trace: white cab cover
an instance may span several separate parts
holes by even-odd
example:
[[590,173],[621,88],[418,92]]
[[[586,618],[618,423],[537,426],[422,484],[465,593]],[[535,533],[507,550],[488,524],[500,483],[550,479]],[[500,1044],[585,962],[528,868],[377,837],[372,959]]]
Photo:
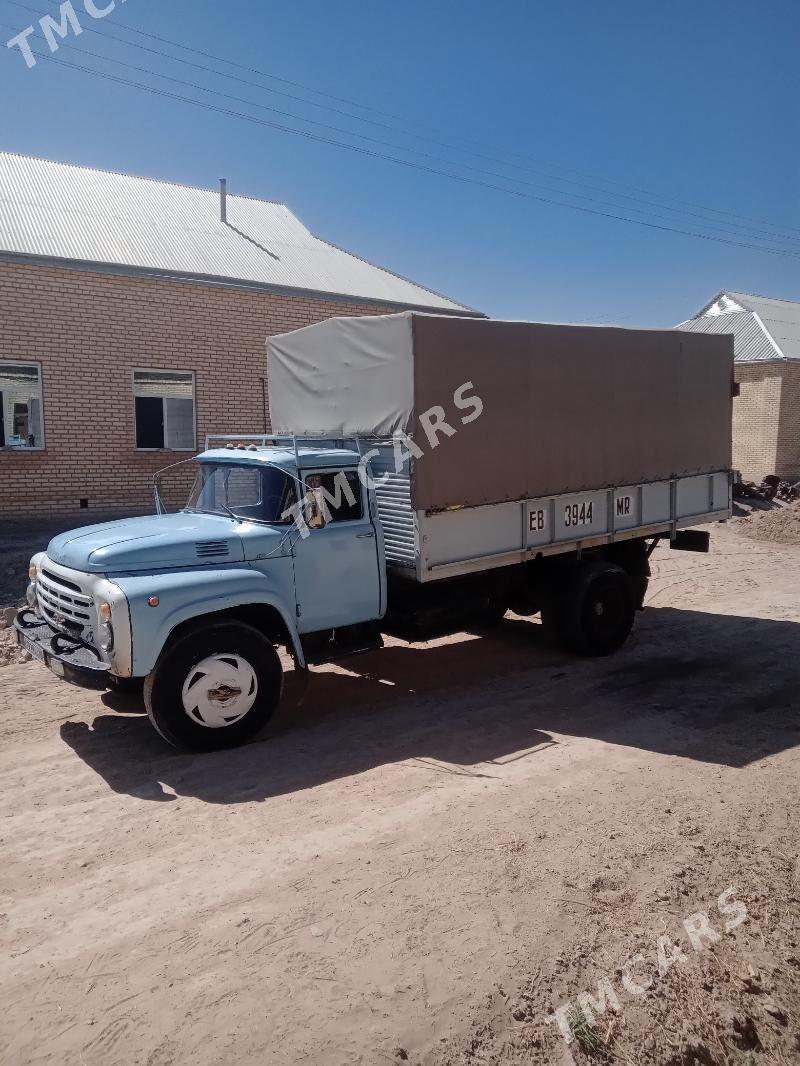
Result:
[[337,437],[357,434],[381,437],[410,432],[414,405],[414,385],[412,313],[406,312],[392,315],[336,318],[269,339],[267,345],[268,381],[272,432],[321,435]]

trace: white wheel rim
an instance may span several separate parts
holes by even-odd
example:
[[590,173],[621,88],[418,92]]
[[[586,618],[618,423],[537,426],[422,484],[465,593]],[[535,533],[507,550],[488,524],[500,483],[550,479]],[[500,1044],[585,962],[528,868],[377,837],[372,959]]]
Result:
[[231,726],[240,721],[252,708],[256,700],[258,691],[258,681],[255,671],[248,661],[238,654],[217,653],[204,659],[193,667],[187,677],[182,689],[182,700],[184,711],[192,721],[207,728],[219,729]]

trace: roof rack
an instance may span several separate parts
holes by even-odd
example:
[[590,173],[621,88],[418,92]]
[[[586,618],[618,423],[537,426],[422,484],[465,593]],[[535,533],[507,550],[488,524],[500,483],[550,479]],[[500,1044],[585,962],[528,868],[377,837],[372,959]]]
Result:
[[361,438],[356,435],[344,437],[332,437],[319,434],[259,434],[255,435],[241,434],[207,434],[205,441],[205,451],[214,447],[239,448],[243,450],[255,450],[259,448],[278,447],[288,448],[293,451],[297,462],[299,449],[303,444],[329,447],[350,448],[362,455]]
[[338,436],[331,434],[318,433],[314,434],[206,434],[204,451],[214,448],[223,448],[255,451],[259,448],[280,447],[293,451],[297,461],[299,448],[305,446],[320,449],[345,449],[355,451],[362,457],[373,448],[377,446],[407,446],[409,438],[401,433],[385,435],[353,434]]

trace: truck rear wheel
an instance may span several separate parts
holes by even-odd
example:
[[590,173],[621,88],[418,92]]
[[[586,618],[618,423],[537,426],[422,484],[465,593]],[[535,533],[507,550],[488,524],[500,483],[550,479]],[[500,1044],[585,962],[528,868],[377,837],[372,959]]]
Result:
[[144,697],[148,715],[157,731],[173,746],[200,751],[210,751],[238,746],[251,738],[268,723],[279,703],[282,689],[282,666],[274,646],[254,627],[238,622],[219,622],[191,631],[165,652],[145,682]]
[[636,596],[629,574],[619,565],[602,561],[584,563],[571,576],[565,588],[558,591],[543,608],[543,621],[551,631],[555,631],[563,644],[579,655],[598,656],[611,654],[623,645],[631,632],[635,616]]

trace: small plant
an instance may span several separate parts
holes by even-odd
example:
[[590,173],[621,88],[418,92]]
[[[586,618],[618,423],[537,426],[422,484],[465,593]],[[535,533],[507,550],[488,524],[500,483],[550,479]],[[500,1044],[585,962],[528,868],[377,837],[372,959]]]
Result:
[[525,850],[527,842],[514,833],[510,839],[499,843],[498,847],[508,851],[511,854],[518,854]]
[[582,1008],[578,1004],[568,1016],[569,1025],[575,1039],[583,1051],[589,1056],[596,1055],[603,1047],[603,1042],[592,1023]]

